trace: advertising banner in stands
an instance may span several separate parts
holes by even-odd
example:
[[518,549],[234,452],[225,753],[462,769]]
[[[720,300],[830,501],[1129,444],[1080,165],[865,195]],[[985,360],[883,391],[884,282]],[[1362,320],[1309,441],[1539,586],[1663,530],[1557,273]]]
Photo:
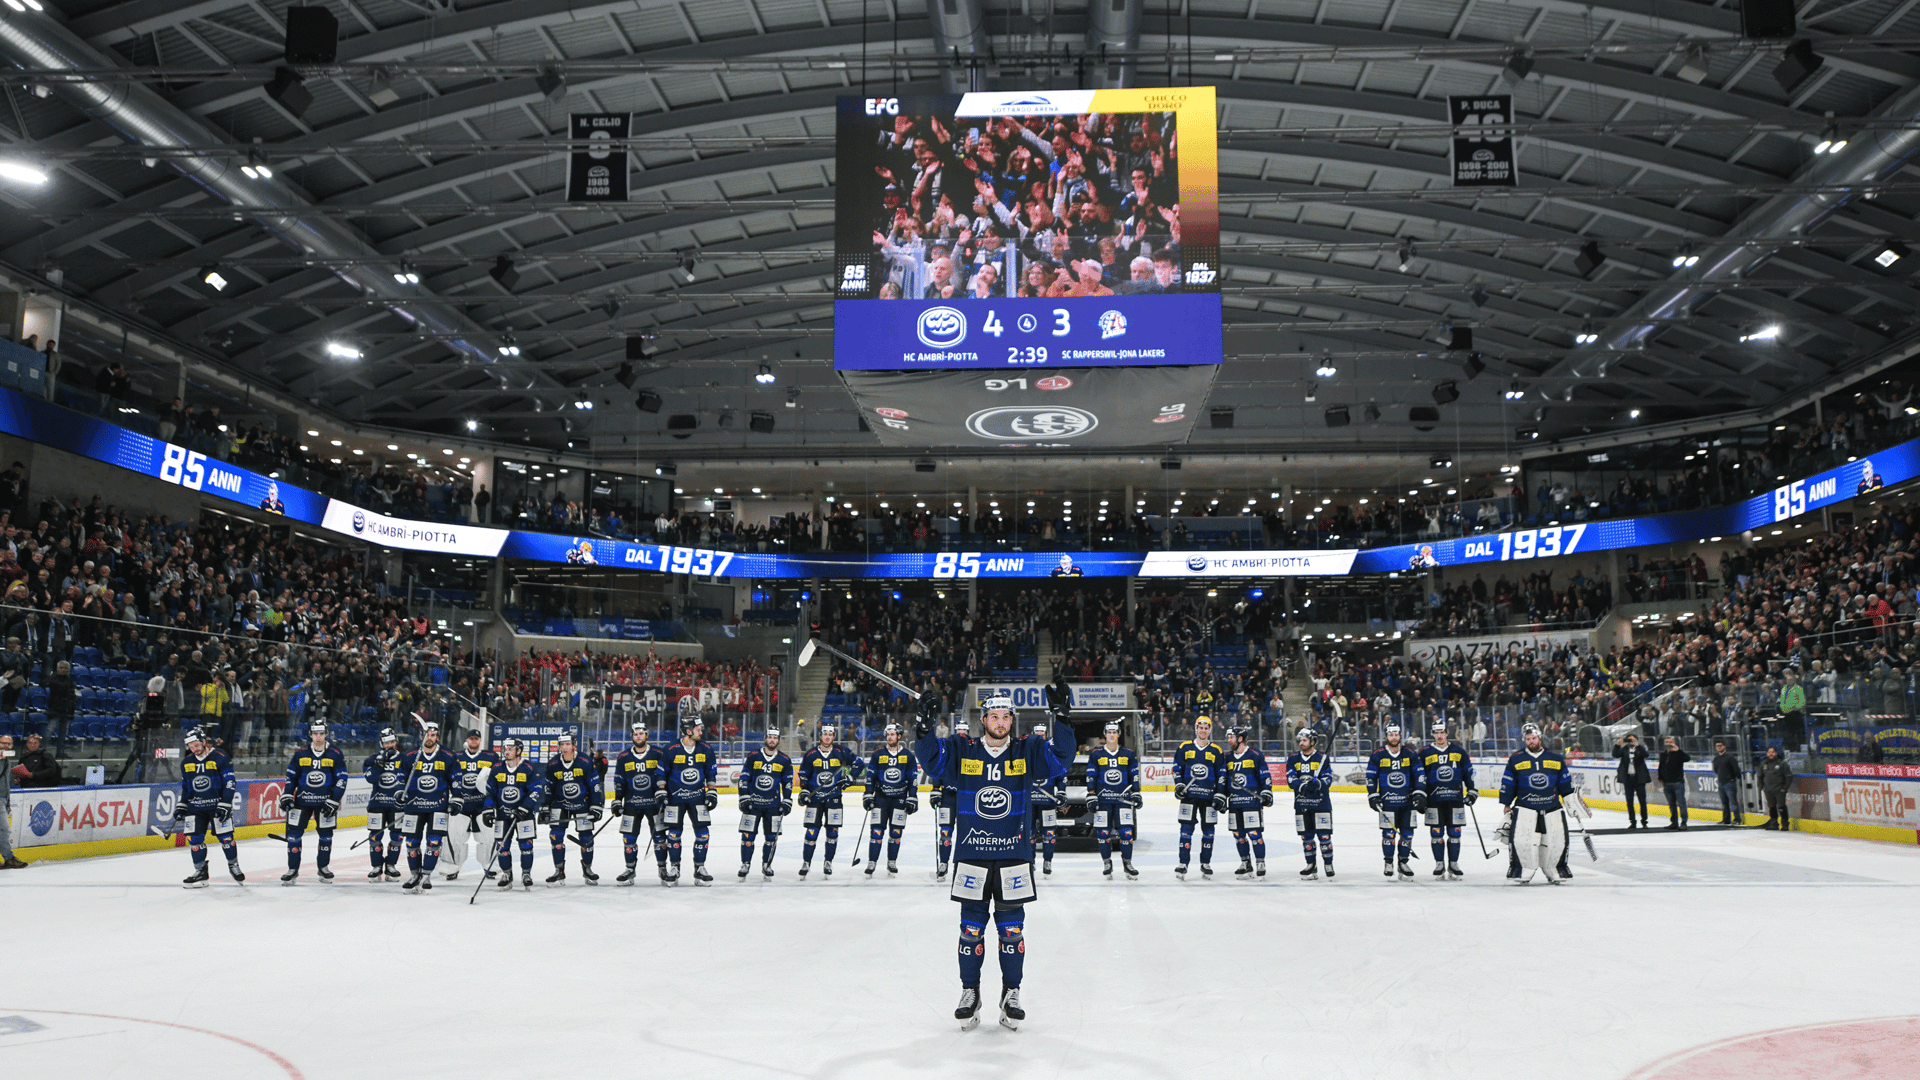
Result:
[[592,147],[584,150],[576,149],[569,157],[567,200],[571,202],[612,202],[628,200],[629,167],[625,143],[629,133],[630,113],[611,114],[598,113],[570,115],[570,134],[576,148],[585,142]]
[[[815,577],[941,579],[1127,576],[1214,578],[1219,577],[1333,576],[1418,571],[1440,566],[1525,562],[1536,558],[1729,537],[1756,532],[1920,475],[1920,440],[1910,441],[1728,506],[1650,517],[1552,524],[1427,543],[1366,549],[1048,553],[1008,551],[953,551],[876,554],[828,553],[798,556],[735,552],[419,521],[393,517],[320,495],[8,389],[0,388],[0,431],[384,547],[716,577],[794,579]],[[996,434],[1029,435],[1037,441],[1007,445],[1079,445],[1070,430],[1092,422],[1078,407],[1049,410],[1018,406],[1001,410],[981,424]],[[904,378],[897,373],[854,373],[853,377]],[[1144,368],[1134,373],[1193,370]],[[983,378],[977,373],[957,372],[959,378]]]
[[523,754],[529,761],[546,762],[558,753],[559,741],[562,735],[571,734],[582,754],[589,752],[582,741],[584,737],[584,725],[576,722],[543,721],[494,721],[489,724],[487,741],[490,749],[498,753],[504,739],[511,737],[520,739],[523,744]]
[[[1075,709],[1093,711],[1117,711],[1131,708],[1131,683],[1117,682],[1113,683],[1070,683],[1070,706]],[[976,711],[982,702],[994,697],[1004,695],[1012,699],[1016,709],[1043,709],[1047,707],[1047,686],[1037,683],[974,683],[969,685],[969,697]]]
[[1563,648],[1580,654],[1589,651],[1591,634],[1587,631],[1550,631],[1475,638],[1452,638],[1441,640],[1406,640],[1405,655],[1428,666],[1458,658],[1468,660],[1491,655],[1543,658]]

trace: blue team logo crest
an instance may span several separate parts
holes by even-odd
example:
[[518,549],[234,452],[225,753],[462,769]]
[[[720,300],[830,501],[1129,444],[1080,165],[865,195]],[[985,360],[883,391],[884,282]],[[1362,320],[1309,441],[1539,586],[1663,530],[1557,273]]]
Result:
[[832,788],[835,774],[830,770],[822,770],[817,774],[816,781],[817,786]]
[[1205,571],[1209,564],[1208,561],[1204,556],[1196,554],[1188,557],[1186,564],[1187,568],[1192,572],[1199,573]]
[[1012,796],[1006,789],[998,787],[986,787],[978,791],[975,796],[975,810],[978,817],[987,820],[996,820],[1007,817],[1012,807]]
[[1108,768],[1103,774],[1105,782],[1109,787],[1117,787],[1124,781],[1124,775],[1123,770],[1117,768]]
[[1436,768],[1435,775],[1436,780],[1443,783],[1450,782],[1454,779],[1454,770],[1452,766],[1444,764]]
[[583,791],[582,785],[576,781],[568,781],[562,785],[562,794],[565,799],[569,801],[577,800],[582,795]]
[[944,349],[960,344],[966,338],[967,326],[964,314],[954,307],[939,306],[925,310],[918,318],[916,326],[917,337],[929,348]]
[[1397,787],[1405,786],[1407,782],[1407,777],[1405,773],[1397,770],[1388,773],[1386,779],[1388,786]]
[[55,820],[55,812],[50,802],[44,801],[34,804],[29,817],[29,826],[34,835],[38,837],[44,837],[51,831]]
[[883,771],[882,778],[884,783],[891,784],[897,784],[903,779],[903,774],[902,770],[896,767],[889,767]]
[[1208,765],[1197,763],[1191,768],[1191,778],[1195,781],[1203,781],[1208,779],[1210,775],[1210,771]]
[[509,786],[502,789],[499,796],[502,802],[509,803],[516,803],[522,798],[522,792],[517,786]]
[[763,792],[770,792],[776,785],[776,781],[772,774],[766,773],[761,773],[755,779],[754,786],[759,790]]
[[1535,772],[1529,779],[1528,784],[1530,788],[1537,790],[1545,790],[1550,787],[1552,782],[1550,777],[1543,772]]
[[192,786],[195,792],[205,792],[210,790],[212,786],[212,778],[206,774],[195,775]]
[[1234,788],[1240,790],[1244,790],[1248,785],[1248,778],[1245,774],[1236,772],[1232,776],[1231,781]]
[[305,785],[310,788],[322,788],[327,786],[328,780],[327,774],[320,770],[311,770],[306,774]]
[[682,770],[681,775],[682,784],[693,785],[699,784],[701,780],[701,773],[699,769],[694,767],[689,767]]
[[645,772],[639,772],[634,775],[631,785],[634,788],[640,790],[649,790],[652,784],[652,779],[651,775]]
[[1124,315],[1118,310],[1108,310],[1099,317],[1098,324],[1102,340],[1123,336],[1127,330],[1127,321]]

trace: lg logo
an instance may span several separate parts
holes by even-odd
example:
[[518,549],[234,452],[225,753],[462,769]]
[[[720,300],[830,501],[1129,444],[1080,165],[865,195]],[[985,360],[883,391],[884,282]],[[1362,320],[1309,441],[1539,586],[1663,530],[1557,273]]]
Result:
[[870,98],[864,100],[864,107],[866,115],[870,116],[891,115],[897,115],[899,111],[899,100],[895,98]]

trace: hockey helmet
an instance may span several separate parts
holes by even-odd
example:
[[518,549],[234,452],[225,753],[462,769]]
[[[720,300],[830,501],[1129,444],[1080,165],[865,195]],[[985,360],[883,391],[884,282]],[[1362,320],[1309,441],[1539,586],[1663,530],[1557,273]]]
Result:
[[1404,735],[1402,729],[1398,724],[1393,725],[1389,725],[1384,729],[1383,736],[1388,739],[1398,738]]
[[1208,715],[1202,714],[1197,716],[1194,722],[1196,727],[1203,725],[1212,726],[1212,720]]
[[382,745],[391,744],[397,744],[398,740],[397,734],[390,728],[384,728],[380,731],[378,740]]
[[1309,746],[1317,743],[1317,733],[1313,728],[1304,726],[1297,731],[1296,742],[1304,746]]
[[650,732],[648,725],[645,721],[634,721],[630,727],[630,731],[634,734],[641,734]]
[[315,720],[310,722],[307,729],[310,736],[315,735],[325,735],[328,731],[328,725],[322,720]]
[[776,727],[769,727],[765,733],[765,738],[769,740],[777,740],[781,738],[782,732]]
[[897,723],[888,723],[883,730],[883,735],[898,735],[903,733],[903,728]]
[[704,727],[704,721],[698,713],[688,713],[680,717],[679,726],[683,732],[696,727]]
[[837,726],[830,724],[823,724],[818,727],[818,732],[821,736],[832,735],[837,735]]
[[1542,736],[1542,730],[1538,724],[1529,722],[1522,726],[1521,732],[1523,739],[1529,737],[1538,737]]
[[1123,730],[1121,723],[1117,720],[1106,722],[1103,731],[1106,733],[1121,734]]
[[518,737],[507,737],[501,741],[500,746],[503,751],[507,750],[524,751],[524,744]]
[[1227,730],[1227,734],[1229,738],[1237,738],[1243,741],[1247,741],[1251,730],[1244,726],[1239,726],[1235,725]]
[[211,741],[208,737],[204,730],[197,726],[187,731],[183,739],[184,743],[190,745],[196,742],[207,743]]
[[561,745],[571,745],[576,744],[576,739],[570,729],[561,731],[556,740],[556,746]]
[[440,727],[437,722],[429,721],[421,721],[422,734],[431,733],[438,734]]
[[1016,710],[1011,695],[999,694],[984,700],[981,704],[981,715],[998,710],[1005,710],[1011,713]]
[[1445,734],[1448,730],[1445,722],[1436,720],[1430,727],[1430,734]]

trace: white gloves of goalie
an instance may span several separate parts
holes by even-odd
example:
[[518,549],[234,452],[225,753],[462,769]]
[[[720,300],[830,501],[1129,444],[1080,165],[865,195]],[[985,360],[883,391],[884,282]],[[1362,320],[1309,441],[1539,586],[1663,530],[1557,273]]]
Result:
[[1496,841],[1499,845],[1510,848],[1512,844],[1513,822],[1509,818],[1501,824],[1496,831]]

